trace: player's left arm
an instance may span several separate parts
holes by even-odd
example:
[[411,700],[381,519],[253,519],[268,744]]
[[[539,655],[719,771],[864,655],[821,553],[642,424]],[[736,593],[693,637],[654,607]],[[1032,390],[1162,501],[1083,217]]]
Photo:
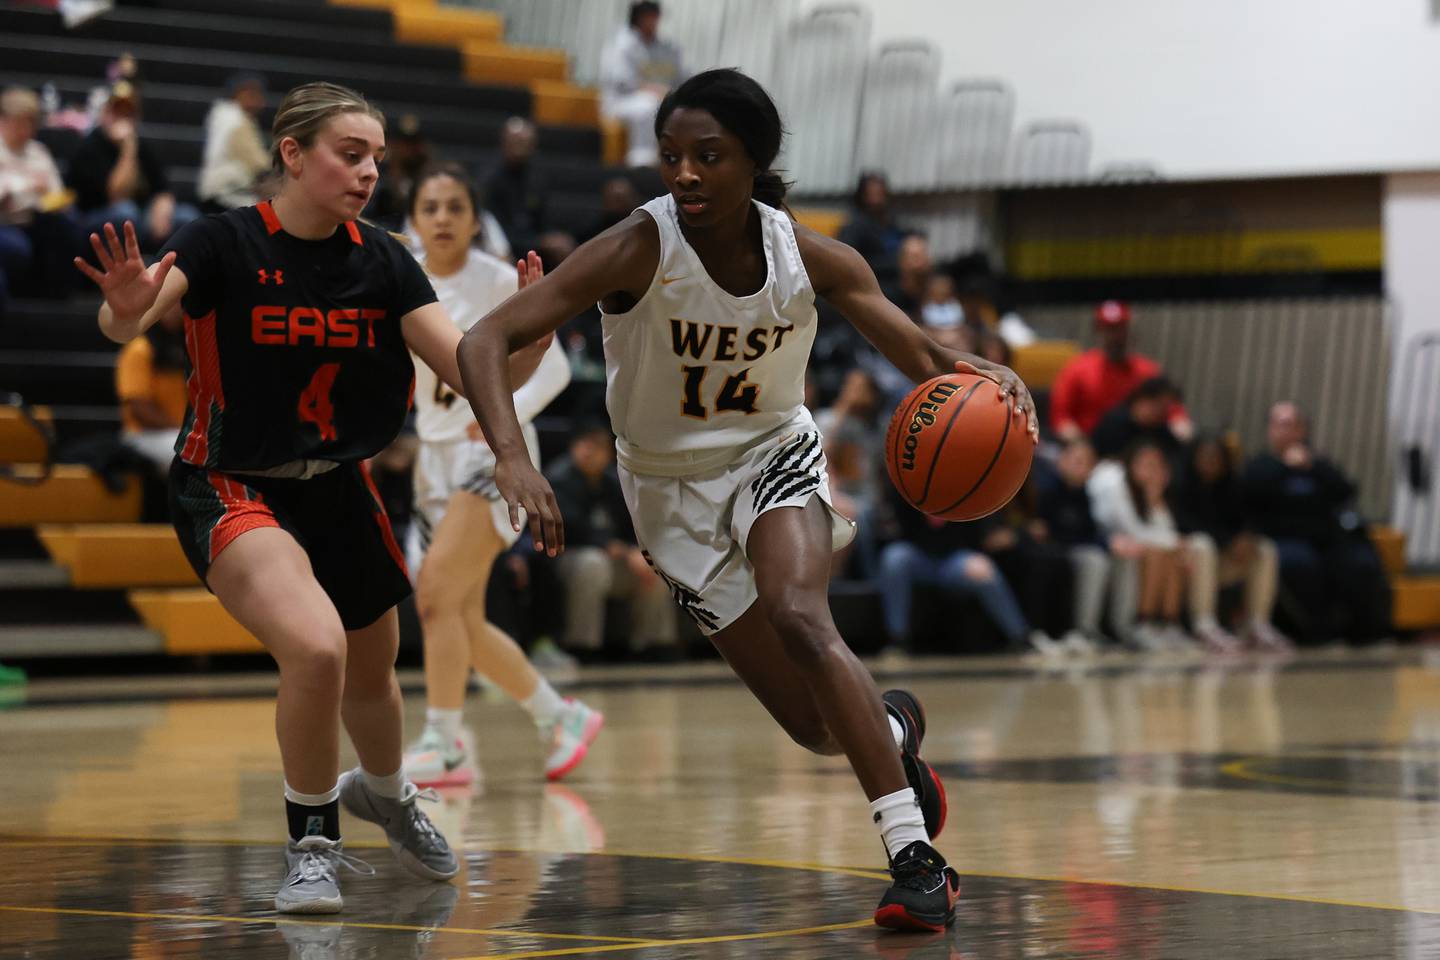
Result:
[[1015,414],[1025,416],[1032,437],[1039,438],[1034,403],[1025,384],[1011,369],[971,354],[946,348],[932,340],[906,314],[885,297],[868,263],[854,250],[847,245],[797,224],[794,228],[803,261],[815,292],[829,301],[886,358],[916,383],[952,372],[976,373],[996,381],[1003,396],[1013,400]]
[[[402,333],[409,348],[429,366],[443,382],[467,401],[456,353],[463,335],[439,302],[431,302],[408,313],[402,319]],[[513,384],[524,384],[538,368],[553,334],[510,354],[509,366]],[[527,259],[517,262],[518,288],[523,288],[544,275],[539,259],[532,251]]]

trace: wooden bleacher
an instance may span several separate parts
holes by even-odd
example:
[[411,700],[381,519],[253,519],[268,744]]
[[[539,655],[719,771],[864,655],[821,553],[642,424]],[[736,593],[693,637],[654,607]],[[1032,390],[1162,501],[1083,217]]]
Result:
[[13,467],[15,478],[0,478],[0,527],[30,527],[46,523],[134,523],[140,516],[142,493],[140,483],[133,478],[127,478],[120,493],[112,493],[97,474],[86,467],[74,465],[55,465],[48,477],[43,478],[43,468],[34,464],[20,464]]

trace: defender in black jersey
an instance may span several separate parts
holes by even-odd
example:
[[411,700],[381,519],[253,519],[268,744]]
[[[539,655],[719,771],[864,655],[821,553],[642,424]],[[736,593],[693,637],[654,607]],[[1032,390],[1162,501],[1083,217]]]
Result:
[[[291,841],[286,849],[288,875],[274,898],[280,912],[327,913],[342,909],[336,869],[365,867],[342,854],[338,808],[382,826],[400,864],[421,878],[448,879],[459,871],[458,859],[415,803],[419,792],[401,770],[402,704],[393,668],[400,634],[393,605],[410,591],[401,555],[362,462],[393,440],[408,410],[414,376],[410,350],[456,390],[461,390],[455,354],[460,334],[438,302],[421,268],[392,236],[355,221],[374,190],[384,143],[383,119],[361,96],[344,88],[317,82],[291,90],[277,112],[272,133],[275,170],[282,182],[274,201],[204,219],[178,233],[158,264],[146,269],[129,223],[122,243],[112,226],[90,238],[101,268],[76,263],[105,294],[98,323],[111,339],[126,342],[172,311],[183,311],[189,368],[189,409],[171,472],[171,509],[182,545],[196,570],[228,611],[263,643],[280,667],[276,725],[285,777],[285,803]],[[341,718],[360,758],[360,767],[338,775]]]
[[204,581],[212,560],[241,533],[267,524],[287,530],[308,553],[318,581],[332,599],[347,630],[363,627],[410,594],[410,581],[387,519],[361,462],[391,443],[403,424],[413,390],[414,370],[399,318],[437,299],[420,265],[390,234],[366,224],[347,222],[326,240],[303,240],[285,233],[269,201],[192,222],[166,246],[190,284],[182,304],[189,369],[189,408],[177,442],[170,487],[172,519],[188,559]]

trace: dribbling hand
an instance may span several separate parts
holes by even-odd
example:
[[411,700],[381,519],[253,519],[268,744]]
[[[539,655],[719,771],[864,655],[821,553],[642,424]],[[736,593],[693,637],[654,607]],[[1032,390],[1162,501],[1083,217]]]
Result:
[[155,303],[176,257],[173,251],[165,255],[152,272],[145,264],[141,256],[133,223],[127,220],[124,225],[124,240],[123,245],[113,226],[107,223],[104,227],[105,242],[95,233],[90,233],[90,242],[100,265],[99,271],[79,257],[74,258],[74,266],[99,286],[106,303],[117,318],[134,319],[144,315]]
[[1039,428],[1035,404],[1024,381],[1009,368],[998,364],[988,363],[983,369],[965,361],[955,361],[956,372],[982,376],[992,380],[999,386],[1001,399],[1012,403],[1013,414],[1025,418],[1032,441],[1039,443]]
[[544,550],[551,557],[558,556],[564,550],[564,530],[562,517],[549,482],[527,459],[513,458],[498,462],[495,471],[495,480],[497,488],[508,505],[512,529],[519,533],[521,529],[519,514],[522,509],[526,513],[533,542],[537,551]]

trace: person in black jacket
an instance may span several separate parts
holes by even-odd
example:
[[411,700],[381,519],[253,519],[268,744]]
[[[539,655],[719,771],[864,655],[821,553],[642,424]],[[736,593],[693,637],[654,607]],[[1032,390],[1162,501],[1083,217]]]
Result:
[[1244,582],[1245,640],[1258,649],[1281,651],[1289,649],[1291,642],[1272,626],[1271,619],[1278,586],[1278,557],[1274,541],[1255,533],[1247,519],[1239,478],[1228,447],[1218,436],[1200,437],[1191,448],[1173,498],[1176,523],[1185,538],[1192,568],[1191,593],[1191,626],[1198,637],[1217,650],[1233,645],[1234,638],[1221,627],[1215,615],[1219,587]]
[[135,222],[142,249],[157,250],[178,230],[201,215],[193,205],[177,202],[160,159],[148,143],[139,136],[139,97],[136,88],[126,80],[116,84],[95,128],[80,143],[70,161],[66,183],[75,191],[83,231],[101,233],[105,224],[113,224],[118,234],[127,220]]
[[571,437],[569,452],[546,471],[566,528],[566,552],[558,560],[558,573],[565,590],[565,645],[580,654],[599,656],[605,635],[605,605],[608,597],[627,597],[631,602],[632,633],[638,649],[673,648],[676,640],[675,612],[665,585],[639,549],[614,464],[614,441],[607,425],[599,423],[582,424]]
[[1360,641],[1381,638],[1390,632],[1390,588],[1378,556],[1350,506],[1357,488],[1333,462],[1315,453],[1308,441],[1308,423],[1296,404],[1284,401],[1271,407],[1268,420],[1269,451],[1250,460],[1241,483],[1249,526],[1276,541],[1282,583],[1291,596],[1300,637],[1312,643],[1342,635]]
[[1066,552],[1074,570],[1074,631],[1065,638],[1065,646],[1075,653],[1089,653],[1104,639],[1099,628],[1111,573],[1111,558],[1102,534],[1092,515],[1087,483],[1096,465],[1096,453],[1088,441],[1080,439],[1066,444],[1053,468],[1038,458],[1032,472],[1036,493],[1037,515],[1030,525],[1030,535],[1038,541],[1052,543]]

